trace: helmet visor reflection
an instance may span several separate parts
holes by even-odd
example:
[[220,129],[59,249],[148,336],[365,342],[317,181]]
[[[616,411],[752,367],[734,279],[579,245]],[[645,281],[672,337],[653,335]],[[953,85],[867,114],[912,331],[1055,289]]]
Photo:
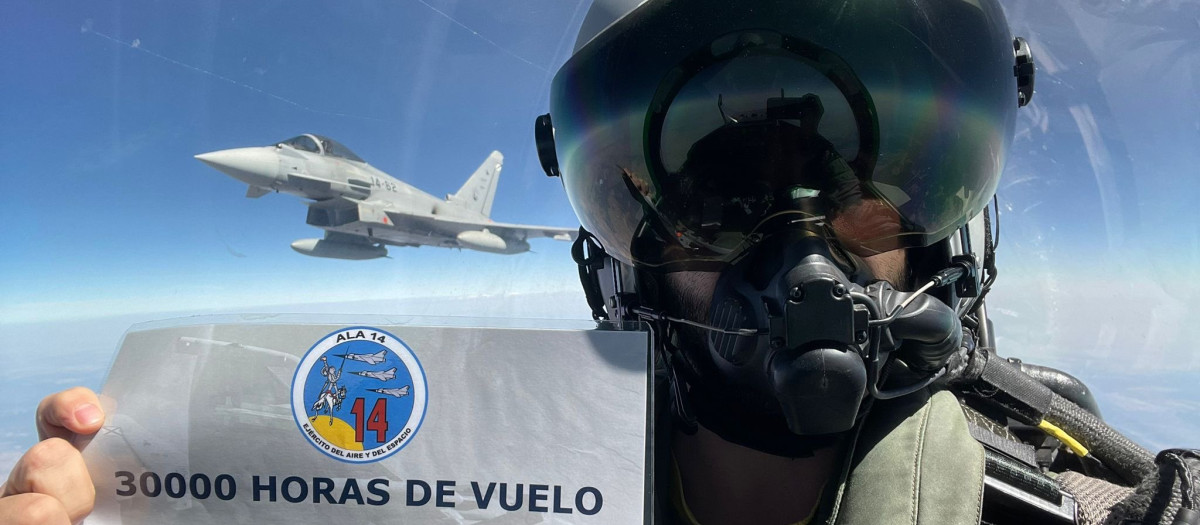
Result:
[[[782,3],[776,16],[705,1],[716,12],[682,8],[678,2],[649,2],[587,44],[560,71],[554,80],[551,103],[558,157],[568,195],[581,221],[617,259],[644,266],[732,262],[773,228],[804,223],[804,228],[824,228],[849,250],[862,255],[937,242],[978,212],[994,191],[1015,109],[1015,84],[1003,77],[1011,72],[1012,53],[1003,19],[969,4],[930,4],[924,14],[955,10],[957,40],[927,38],[937,20],[901,20],[882,9],[839,34],[821,25],[823,19],[841,16],[823,3]],[[891,56],[880,57],[878,39],[891,40]]]

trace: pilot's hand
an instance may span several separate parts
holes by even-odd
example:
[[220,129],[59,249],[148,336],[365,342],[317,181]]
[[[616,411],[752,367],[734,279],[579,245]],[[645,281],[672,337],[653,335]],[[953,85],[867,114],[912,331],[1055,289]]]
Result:
[[78,387],[48,396],[40,404],[37,411],[37,427],[41,441],[26,452],[13,468],[7,482],[0,491],[0,524],[70,524],[82,519],[93,509],[95,490],[81,454],[71,443],[76,436],[95,434],[101,427],[105,418],[96,394],[86,388]]

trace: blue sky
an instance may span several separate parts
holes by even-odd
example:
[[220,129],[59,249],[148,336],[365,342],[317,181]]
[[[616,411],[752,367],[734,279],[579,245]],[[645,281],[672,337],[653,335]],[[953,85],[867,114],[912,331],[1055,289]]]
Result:
[[[436,196],[454,192],[493,148],[507,156],[492,217],[508,222],[570,226],[576,223],[559,182],[542,175],[532,141],[532,119],[547,111],[551,73],[568,57],[589,0],[399,0],[391,2],[201,2],[8,1],[0,21],[0,111],[0,335],[6,340],[31,323],[112,316],[93,352],[112,348],[122,328],[137,320],[218,310],[291,311],[300,303],[357,302],[346,311],[378,309],[423,310],[411,297],[491,297],[538,291],[569,302],[581,300],[567,242],[536,241],[532,253],[511,256],[433,249],[391,249],[391,259],[353,262],[303,257],[288,248],[292,241],[321,235],[304,224],[305,205],[288,195],[244,199],[245,186],[192,159],[198,152],[267,144],[308,131],[336,138],[377,167]],[[1067,366],[1082,377],[1109,385],[1149,382],[1163,371],[1194,374],[1200,367],[1193,345],[1200,284],[1200,214],[1194,204],[1200,179],[1200,36],[1195,30],[1196,8],[1181,2],[1004,1],[1014,32],[1030,39],[1040,68],[1033,106],[1023,109],[1000,191],[1002,216],[1001,277],[990,302],[1004,353]],[[103,358],[80,372],[32,388],[24,406],[74,381],[98,388]],[[1198,395],[1173,379],[1170,397],[1186,404],[1167,415],[1200,409]],[[574,303],[519,311],[581,316],[587,312]],[[1113,403],[1129,414],[1147,413],[1128,388]],[[57,377],[42,364],[26,377]],[[464,313],[442,302],[435,313]],[[25,351],[6,347],[0,354],[11,357]]]
[[[376,166],[435,195],[454,192],[494,148],[507,156],[493,215],[496,220],[570,226],[576,223],[559,183],[542,175],[531,142],[533,118],[546,110],[550,73],[566,58],[586,6],[568,2],[403,2],[344,7],[319,2],[253,3],[80,2],[52,5],[36,2],[11,3],[0,34],[0,58],[7,71],[22,71],[21,80],[1,83],[0,154],[9,159],[0,177],[4,186],[29,188],[0,197],[6,256],[0,263],[0,307],[8,321],[48,315],[86,315],[88,310],[185,307],[190,303],[263,304],[329,296],[345,299],[426,292],[463,294],[468,286],[495,292],[541,279],[541,286],[573,286],[571,268],[556,263],[566,257],[566,243],[537,242],[532,253],[509,258],[431,249],[393,250],[393,259],[352,264],[300,257],[287,247],[291,241],[321,233],[304,225],[305,207],[296,199],[279,195],[245,200],[243,186],[193,159],[195,153],[251,145],[265,145],[307,131],[337,138]],[[79,303],[75,307],[29,306],[44,303]]]
[[[298,200],[278,195],[245,200],[242,185],[191,159],[195,153],[271,142],[308,131],[336,137],[379,168],[437,195],[453,192],[493,148],[506,154],[506,167],[492,216],[500,221],[573,225],[575,221],[558,182],[542,176],[531,141],[532,118],[546,110],[551,73],[568,56],[587,1],[405,1],[330,5],[318,2],[197,3],[127,2],[10,2],[0,26],[0,61],[10,73],[0,83],[0,154],[5,160],[0,211],[6,256],[0,260],[0,311],[7,322],[126,311],[268,304],[322,297],[344,300],[433,293],[451,295],[483,290],[497,293],[531,285],[559,290],[575,286],[564,243],[536,242],[533,253],[508,258],[431,249],[393,250],[393,259],[351,263],[298,257],[287,244],[321,232],[303,225],[305,209]],[[1014,32],[1030,38],[1040,67],[1034,106],[1023,111],[1000,194],[1004,207],[1006,276],[1042,276],[1051,271],[1111,280],[1114,269],[1149,274],[1165,288],[1189,288],[1200,266],[1200,215],[1188,197],[1196,193],[1200,147],[1200,107],[1195,96],[1200,49],[1183,7],[1150,9],[1100,2],[1085,10],[1071,2],[1006,1]]]

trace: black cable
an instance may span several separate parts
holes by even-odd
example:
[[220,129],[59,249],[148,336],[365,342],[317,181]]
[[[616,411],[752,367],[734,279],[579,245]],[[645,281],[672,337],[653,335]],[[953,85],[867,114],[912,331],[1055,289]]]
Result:
[[953,267],[946,268],[934,274],[930,279],[933,283],[933,287],[936,288],[955,282],[965,274],[967,270],[965,268],[958,266],[951,266]]
[[1134,486],[1148,475],[1157,471],[1153,454],[1123,435],[1083,408],[1057,394],[1053,394],[1049,412],[1045,415],[1045,419],[1084,444],[1090,452],[1129,484]]
[[1120,477],[1129,486],[1137,485],[1148,475],[1157,471],[1154,455],[1115,430],[1090,412],[1052,390],[1006,359],[976,351],[971,358],[972,363],[964,369],[957,383],[966,393],[975,395],[981,400],[1003,410],[1011,417],[1023,423],[1038,426],[1044,421],[1056,427],[1088,449],[1087,456],[1093,456]]
[[1092,413],[1098,417],[1102,417],[1097,401],[1086,385],[1077,378],[1065,372],[1054,368],[1027,363],[1017,360],[1016,363],[1021,370],[1049,388],[1053,391]]
[[1200,460],[1200,456],[1193,451],[1180,449],[1167,449],[1158,454],[1156,461],[1168,461],[1178,470],[1179,475],[1181,498],[1181,504],[1185,508],[1196,510],[1195,492],[1195,480],[1184,458],[1185,456]]

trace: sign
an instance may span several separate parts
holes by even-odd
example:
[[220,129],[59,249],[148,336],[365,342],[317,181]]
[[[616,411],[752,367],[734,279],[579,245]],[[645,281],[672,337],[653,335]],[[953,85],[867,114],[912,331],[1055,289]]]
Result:
[[100,396],[109,418],[83,453],[97,487],[97,506],[87,524],[283,522],[408,523],[639,523],[646,516],[650,341],[646,332],[610,330],[590,322],[538,321],[540,329],[515,321],[414,319],[338,324],[306,318],[271,318],[265,323],[216,316],[137,326],[127,333]]

